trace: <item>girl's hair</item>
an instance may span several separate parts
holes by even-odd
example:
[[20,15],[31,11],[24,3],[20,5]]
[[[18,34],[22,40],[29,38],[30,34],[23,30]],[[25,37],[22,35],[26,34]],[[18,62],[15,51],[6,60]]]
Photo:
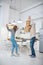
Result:
[[16,33],[17,27],[15,24],[13,28]]
[[30,30],[32,26],[30,25],[29,25],[30,26],[29,28]]

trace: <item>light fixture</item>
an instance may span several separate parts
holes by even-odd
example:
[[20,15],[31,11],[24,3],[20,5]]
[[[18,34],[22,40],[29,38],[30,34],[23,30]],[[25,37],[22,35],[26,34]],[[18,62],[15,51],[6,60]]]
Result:
[[17,25],[17,22],[15,20],[11,23],[14,25]]
[[16,22],[18,23],[22,23],[23,22],[20,17],[18,21]]
[[16,0],[10,0],[10,8],[14,10],[15,10],[19,11],[18,10],[16,7]]
[[17,22],[20,23],[24,22],[21,20],[21,12],[20,14],[21,10],[21,0],[20,1],[19,6],[20,4],[19,11],[19,18]]

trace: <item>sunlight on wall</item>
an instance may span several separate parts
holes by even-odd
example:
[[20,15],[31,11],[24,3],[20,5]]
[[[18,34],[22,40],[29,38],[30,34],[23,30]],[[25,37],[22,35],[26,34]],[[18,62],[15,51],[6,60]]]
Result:
[[8,35],[8,31],[7,31],[6,27],[1,27],[1,40],[6,40]]

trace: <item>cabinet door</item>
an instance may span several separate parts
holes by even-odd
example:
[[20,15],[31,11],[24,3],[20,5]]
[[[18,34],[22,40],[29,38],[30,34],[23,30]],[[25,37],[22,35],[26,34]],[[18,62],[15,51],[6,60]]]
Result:
[[40,38],[39,43],[39,52],[43,52],[43,38]]

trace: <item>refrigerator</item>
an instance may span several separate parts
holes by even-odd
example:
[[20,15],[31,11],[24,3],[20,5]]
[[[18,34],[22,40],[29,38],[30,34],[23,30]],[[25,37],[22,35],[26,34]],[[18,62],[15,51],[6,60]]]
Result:
[[43,28],[41,28],[39,32],[39,52],[42,53],[43,53]]

